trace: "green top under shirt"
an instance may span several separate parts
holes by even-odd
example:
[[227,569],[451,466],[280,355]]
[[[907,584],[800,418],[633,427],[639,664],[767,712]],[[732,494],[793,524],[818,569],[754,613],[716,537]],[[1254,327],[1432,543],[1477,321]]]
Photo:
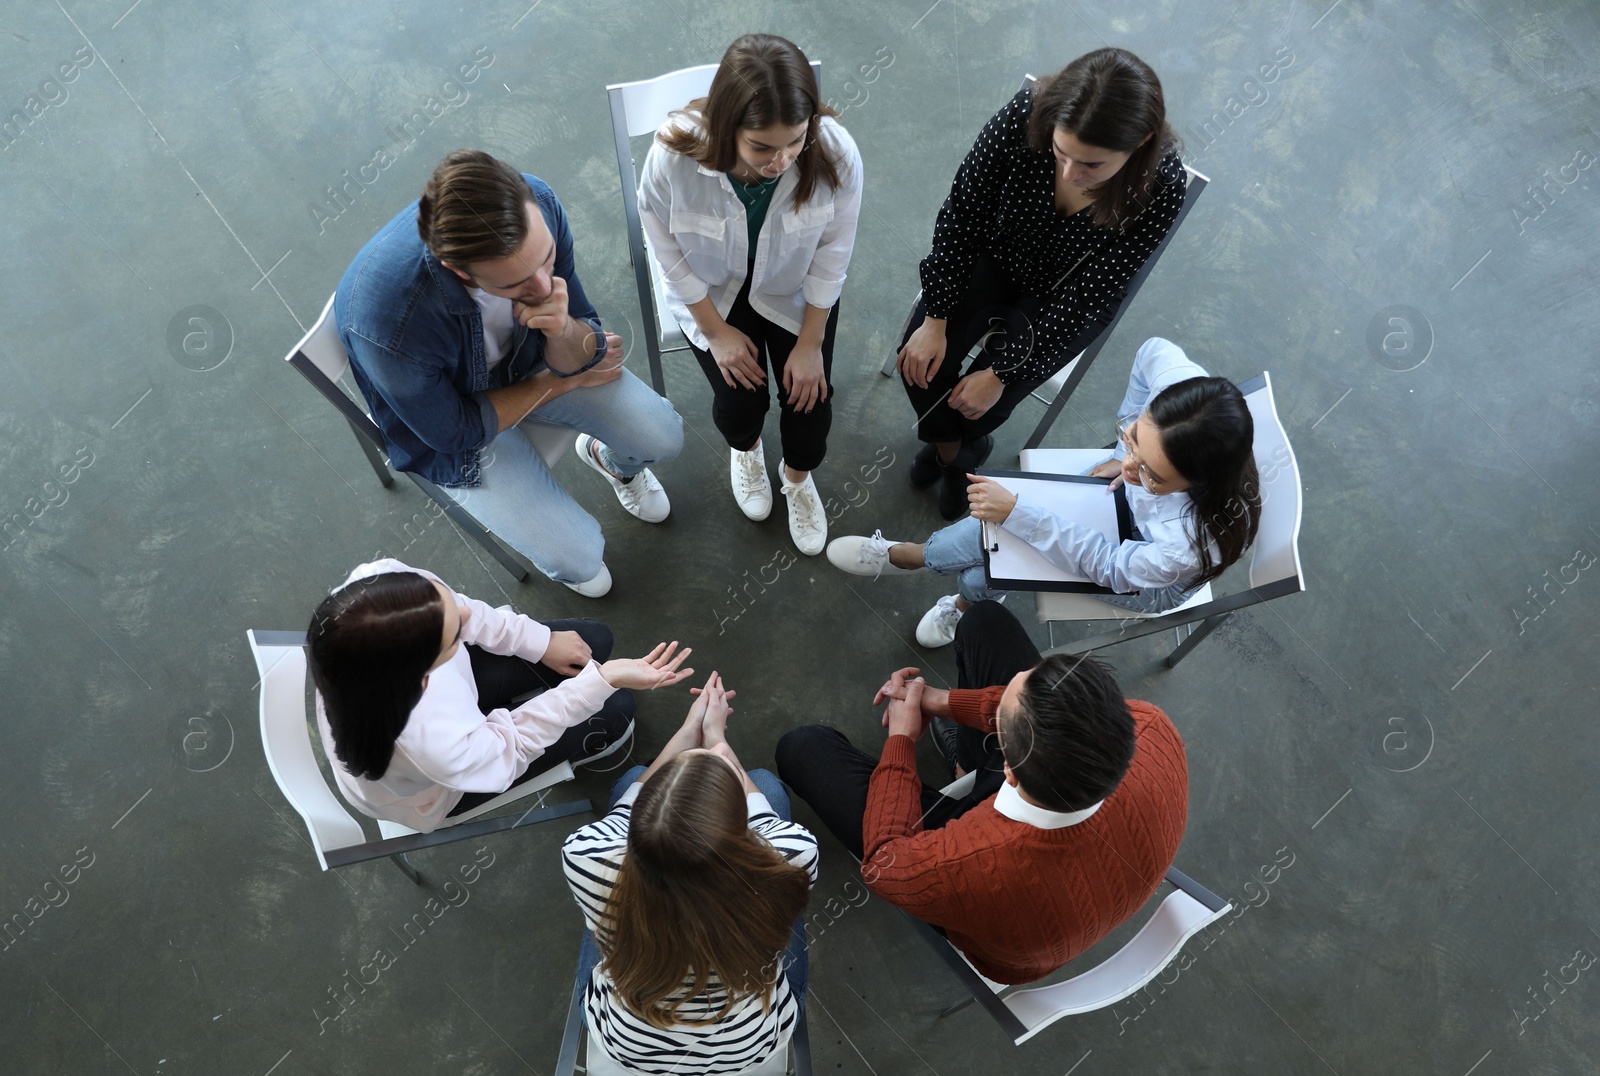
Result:
[[748,255],[752,260],[755,256],[758,240],[775,188],[781,177],[766,179],[750,187],[731,173],[727,173],[736,195],[746,209],[748,236]]

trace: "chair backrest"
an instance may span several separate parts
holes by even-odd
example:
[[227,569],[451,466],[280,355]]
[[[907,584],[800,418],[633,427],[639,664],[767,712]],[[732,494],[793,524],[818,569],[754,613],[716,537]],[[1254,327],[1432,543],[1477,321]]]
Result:
[[[664,286],[647,246],[640,219],[637,198],[638,176],[629,139],[654,133],[673,111],[708,93],[719,64],[706,64],[671,72],[649,79],[607,86],[629,249],[646,334],[651,333],[649,349],[656,391],[663,392],[659,354],[665,350],[680,350],[687,345],[668,311]],[[821,96],[821,62],[811,61],[811,67]]]
[[315,323],[290,353],[290,358],[297,353],[304,354],[329,381],[338,382],[349,367],[349,357],[342,343],[334,314],[335,296],[331,294],[321,314]]
[[1092,969],[1061,983],[1014,991],[1002,1000],[1027,1028],[1027,1033],[1015,1039],[1019,1045],[1060,1018],[1107,1007],[1141,989],[1174,959],[1191,936],[1228,912],[1228,905],[1216,912],[1181,889],[1167,896],[1152,917],[1122,948]]
[[1250,567],[1250,583],[1253,590],[1273,590],[1263,598],[1305,590],[1298,545],[1303,508],[1303,492],[1298,465],[1277,410],[1269,373],[1265,372],[1238,385],[1252,413],[1254,428],[1254,454],[1260,478],[1262,509]]
[[251,630],[246,633],[260,676],[260,725],[267,765],[284,796],[305,822],[321,868],[330,869],[324,852],[363,843],[366,839],[361,827],[342,804],[324,776],[311,746],[305,693],[307,668],[303,633]]
[[316,322],[286,356],[286,360],[326,399],[350,422],[356,433],[381,450],[385,448],[380,430],[360,404],[340,389],[338,383],[350,366],[350,360],[339,335],[334,310],[335,295],[330,297]]

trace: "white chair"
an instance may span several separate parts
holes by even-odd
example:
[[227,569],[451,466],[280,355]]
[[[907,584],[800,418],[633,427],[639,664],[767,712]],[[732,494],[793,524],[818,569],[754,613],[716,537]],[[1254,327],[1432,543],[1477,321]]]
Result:
[[[1158,615],[1129,611],[1087,595],[1044,592],[1035,593],[1038,622],[1053,626],[1057,622],[1118,620],[1118,630],[1051,649],[1048,653],[1079,654],[1172,628],[1177,632],[1178,645],[1165,661],[1172,668],[1237,610],[1307,589],[1297,548],[1304,501],[1297,462],[1276,408],[1268,372],[1238,384],[1251,411],[1255,429],[1254,454],[1260,477],[1261,517],[1251,553],[1248,590],[1216,597],[1209,583],[1177,609]],[[1028,450],[1022,452],[1022,469],[1050,473],[1080,473],[1109,457],[1108,450]]]
[[[634,272],[653,387],[661,396],[666,396],[661,355],[688,349],[689,344],[671,313],[664,282],[641,226],[637,197],[638,179],[630,139],[655,133],[671,112],[682,108],[691,101],[707,95],[719,64],[707,64],[675,71],[650,79],[607,86],[630,257]],[[810,63],[817,82],[819,100],[821,92],[820,62]]]
[[1117,951],[1091,969],[1057,984],[1014,989],[982,977],[959,951],[931,926],[910,916],[905,916],[936,951],[968,990],[971,995],[939,1014],[942,1019],[977,1000],[1018,1046],[1061,1018],[1107,1007],[1143,988],[1176,957],[1190,937],[1231,910],[1230,904],[1173,867],[1166,873],[1166,880],[1176,887],[1134,936]]
[[[447,820],[440,828],[426,835],[390,821],[377,822],[383,840],[368,841],[359,822],[343,803],[318,764],[311,742],[306,690],[307,668],[304,632],[250,630],[246,632],[260,676],[260,726],[266,761],[280,790],[305,823],[320,866],[325,870],[389,856],[414,883],[422,879],[406,858],[405,852],[476,838],[487,834],[552,820],[593,810],[588,799],[544,807],[544,795],[550,787],[573,778],[572,766],[565,762],[472,810]],[[525,813],[483,820],[482,815],[532,796],[537,798]]]
[[[637,1076],[632,1070],[626,1069],[606,1052],[601,1044],[588,1032],[585,1016],[584,998],[588,980],[576,976],[561,1047],[553,1076],[575,1076],[578,1072],[590,1076]],[[812,1072],[808,1027],[805,1012],[802,1008],[787,1048],[776,1050],[758,1065],[740,1071],[733,1076],[811,1076]],[[587,1046],[583,1065],[578,1064],[579,1046]]]
[[[383,487],[390,488],[394,482],[384,457],[385,446],[381,431],[357,401],[338,386],[350,366],[350,358],[342,344],[333,311],[334,299],[331,295],[317,321],[285,358],[346,420]],[[416,473],[405,472],[418,488],[439,505],[459,527],[482,546],[520,582],[529,578],[529,570],[519,555],[503,546],[483,525],[437,485]],[[577,432],[566,427],[530,422],[524,425],[535,449],[550,468],[576,442]]]
[[[1025,444],[1025,450],[1036,449],[1050,429],[1067,402],[1115,330],[1124,314],[1208,183],[1209,178],[1186,165],[1187,183],[1183,203],[1166,235],[1132,278],[1113,316],[1106,326],[1084,350],[1048,380],[1037,387],[1030,395],[1045,405],[1045,412]],[[896,371],[896,355],[892,352],[881,371],[884,376],[892,376]],[[983,334],[962,359],[963,363],[984,346],[990,334]],[[923,294],[919,289],[902,334],[904,338]],[[1031,87],[1037,79],[1030,74],[1024,76],[1023,88]]]

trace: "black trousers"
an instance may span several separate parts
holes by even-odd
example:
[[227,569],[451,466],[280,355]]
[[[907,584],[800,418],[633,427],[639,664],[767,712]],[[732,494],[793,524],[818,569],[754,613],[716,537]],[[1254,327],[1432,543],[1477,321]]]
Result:
[[[863,856],[864,842],[862,826],[871,776],[879,761],[852,744],[844,734],[831,726],[809,725],[793,729],[778,741],[775,760],[780,778],[809,805],[830,832],[859,859]],[[1038,664],[1041,656],[1018,620],[998,602],[986,601],[974,604],[959,622],[954,642],[958,688],[981,688],[1008,683],[1015,675]],[[959,725],[958,761],[964,769],[978,774],[972,792],[958,800],[946,798],[935,789],[922,789],[923,829],[937,829],[994,795],[1004,782],[1003,761],[995,736]]]
[[828,398],[814,406],[809,413],[798,411],[788,402],[781,383],[787,359],[798,337],[766,319],[749,304],[749,292],[753,272],[748,275],[725,321],[748,336],[757,348],[759,365],[769,374],[767,385],[755,390],[727,384],[711,353],[690,345],[713,390],[713,421],[731,448],[748,452],[760,438],[773,393],[778,395],[780,410],[780,436],[784,462],[795,471],[809,472],[822,464],[831,427],[833,391],[831,372],[839,308],[837,302],[830,311],[821,348]]
[[[627,734],[632,725],[635,706],[633,692],[624,689],[613,692],[599,712],[569,729],[530,763],[528,770],[507,787],[515,787],[565,762],[579,762],[598,753]],[[480,710],[486,714],[498,708],[506,708],[555,687],[570,677],[540,663],[532,663],[518,657],[493,654],[466,643],[475,683],[478,689]],[[566,619],[546,623],[552,632],[576,631],[590,647],[595,662],[605,662],[612,652],[614,641],[610,628],[594,619]],[[467,792],[449,813],[451,817],[469,811],[503,793]]]
[[[947,397],[962,377],[982,369],[1008,370],[1027,360],[1033,344],[1032,324],[1042,312],[1041,300],[1014,287],[989,258],[978,257],[964,297],[946,321],[946,356],[925,390],[901,378],[908,397],[918,416],[917,435],[922,442],[972,441],[994,431],[1006,421],[1017,406],[1050,376],[1006,383],[1000,398],[984,415],[969,420],[947,404]],[[1063,352],[1069,362],[1101,333],[1104,325],[1092,321]],[[920,298],[899,346],[903,347],[926,316],[926,306]],[[993,329],[993,334],[964,370],[962,360],[981,337]]]

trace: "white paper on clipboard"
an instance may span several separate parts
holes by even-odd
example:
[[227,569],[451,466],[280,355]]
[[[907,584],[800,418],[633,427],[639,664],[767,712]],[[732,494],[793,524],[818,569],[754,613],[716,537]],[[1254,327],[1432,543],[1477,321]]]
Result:
[[[1018,472],[989,473],[989,477],[1052,514],[1099,531],[1115,544],[1127,539],[1125,507],[1119,515],[1119,498],[1108,491],[1109,480],[1075,475],[1028,475]],[[1089,581],[1085,576],[1060,567],[1022,540],[999,525],[982,523],[982,538],[990,584],[1000,589],[1059,590],[1088,593],[1112,593],[1109,589]]]

